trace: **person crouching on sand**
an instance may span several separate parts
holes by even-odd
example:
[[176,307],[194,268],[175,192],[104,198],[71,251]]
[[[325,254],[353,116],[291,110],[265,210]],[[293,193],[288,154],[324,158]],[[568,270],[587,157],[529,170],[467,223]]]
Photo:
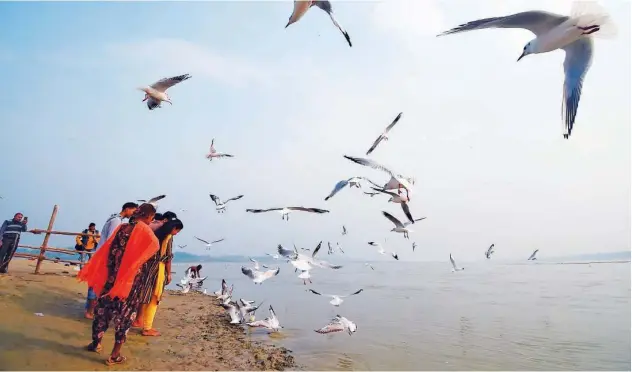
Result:
[[142,336],[160,336],[159,332],[153,328],[153,323],[165,286],[171,282],[171,263],[173,256],[172,249],[173,237],[179,233],[183,228],[183,224],[177,217],[169,220],[154,232],[158,239],[161,248],[145,265],[142,273],[144,285],[141,291],[140,308],[139,313],[132,327],[142,327]]
[[140,290],[144,284],[141,280],[142,276],[136,274],[141,271],[142,267],[159,249],[158,239],[148,225],[152,220],[155,214],[155,207],[150,204],[142,204],[131,219],[129,223],[121,224],[78,274],[78,280],[87,282],[98,296],[97,305],[94,311],[94,318],[92,324],[92,341],[85,349],[95,352],[101,352],[103,336],[112,320],[115,328],[115,343],[110,356],[106,361],[106,365],[120,364],[125,362],[127,358],[120,354],[122,346],[125,342],[128,331],[134,321],[140,297]]

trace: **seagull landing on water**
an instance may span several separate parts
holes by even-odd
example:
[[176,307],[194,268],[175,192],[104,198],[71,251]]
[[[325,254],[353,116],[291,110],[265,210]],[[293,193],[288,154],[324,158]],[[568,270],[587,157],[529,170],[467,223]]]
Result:
[[521,28],[532,32],[537,37],[525,45],[518,61],[527,55],[544,53],[560,49],[565,51],[564,69],[565,75],[562,104],[563,138],[568,139],[573,128],[581,95],[584,78],[592,62],[593,50],[593,37],[608,38],[616,34],[616,29],[610,17],[604,9],[595,2],[575,1],[572,6],[571,17],[543,11],[528,11],[501,17],[486,18],[469,22],[444,32],[438,36],[448,35],[461,32],[490,28]]
[[169,96],[167,95],[166,90],[171,87],[177,84],[190,78],[191,76],[187,74],[177,76],[168,78],[162,79],[155,83],[150,86],[142,87],[137,89],[145,92],[145,96],[142,102],[147,101],[147,106],[149,110],[153,110],[156,108],[160,108],[162,102],[167,102],[172,105],[172,103]]
[[331,322],[324,327],[314,331],[321,334],[326,334],[330,333],[346,331],[351,335],[356,332],[357,328],[356,324],[346,318],[336,314],[336,317],[330,321]]
[[389,253],[394,259],[399,260],[397,253],[393,252],[389,252],[385,251],[381,244],[376,242],[368,242],[369,245],[373,246],[378,248],[378,253],[383,254],[381,255],[386,255],[386,253]]
[[361,188],[362,186],[361,181],[365,181],[375,186],[379,187],[380,186],[367,178],[363,177],[351,177],[351,178],[344,180],[339,181],[334,187],[330,194],[323,200],[327,201],[334,196],[345,187],[348,185],[350,187]]
[[210,197],[215,204],[216,205],[216,209],[218,213],[224,213],[226,209],[226,205],[228,202],[241,199],[244,195],[239,195],[235,197],[230,198],[224,201],[223,201],[217,196],[213,194],[209,194]]
[[494,244],[491,244],[491,245],[487,250],[485,253],[486,258],[489,259],[490,259],[492,255],[495,251],[493,250],[494,246]]
[[270,305],[269,309],[270,313],[270,317],[264,318],[266,319],[247,323],[246,324],[251,327],[261,328],[265,328],[272,332],[277,332],[280,328],[284,328],[280,324],[272,306]]
[[280,207],[282,208],[258,209],[246,209],[246,212],[255,213],[263,213],[273,211],[278,211],[281,215],[283,220],[289,221],[289,214],[293,211],[301,211],[321,214],[330,212],[327,210],[317,208],[295,207]]
[[465,269],[461,267],[462,268],[457,267],[457,266],[450,252],[450,256],[449,256],[452,267],[452,272],[462,271]]
[[354,157],[342,155],[347,159],[364,166],[370,167],[374,169],[382,171],[386,173],[391,176],[391,180],[384,185],[383,190],[391,190],[398,189],[397,193],[401,195],[401,190],[403,187],[406,191],[406,196],[407,200],[411,200],[409,194],[415,182],[414,178],[407,178],[401,175],[395,173],[391,170],[384,166],[370,159]]
[[210,146],[209,153],[205,157],[211,161],[215,158],[229,157],[233,157],[235,156],[230,154],[219,152],[218,153],[214,147],[214,139],[212,139],[212,142]]
[[388,141],[388,134],[391,129],[395,126],[400,119],[403,113],[401,112],[400,112],[390,125],[386,127],[386,128],[382,134],[375,140],[371,147],[366,153],[367,156],[371,154],[379,144],[382,141]]
[[268,270],[264,272],[242,266],[241,269],[242,273],[250,278],[256,284],[262,284],[262,282],[275,276],[280,272],[280,268],[272,270]]
[[330,1],[326,0],[315,1],[313,0],[294,0],[294,8],[292,13],[286,26],[286,28],[292,24],[300,20],[304,15],[312,6],[316,6],[324,11],[329,15],[332,22],[339,30],[344,36],[350,47],[352,46],[349,34],[346,31],[337,21],[334,16],[333,10]]
[[339,307],[343,302],[344,300],[342,299],[361,293],[364,289],[360,289],[355,292],[348,295],[340,295],[322,294],[312,289],[307,290],[317,295],[333,298],[330,302],[333,306]]
[[195,236],[193,237],[206,245],[206,249],[209,251],[213,244],[214,244],[222,241],[226,239],[224,238],[210,242]]
[[539,249],[536,249],[530,256],[528,259],[529,261],[536,260],[536,255],[539,251]]
[[138,202],[150,204],[154,206],[155,207],[157,207],[157,202],[165,198],[167,196],[165,195],[159,195],[148,200],[142,199],[137,200]]
[[427,217],[421,217],[423,218],[416,219],[411,222],[410,221],[403,224],[396,218],[387,212],[383,211],[383,215],[392,222],[395,226],[391,231],[392,232],[396,232],[403,233],[405,238],[409,240],[409,233],[414,232],[413,230],[408,228],[407,226],[412,225],[410,224],[424,219]]

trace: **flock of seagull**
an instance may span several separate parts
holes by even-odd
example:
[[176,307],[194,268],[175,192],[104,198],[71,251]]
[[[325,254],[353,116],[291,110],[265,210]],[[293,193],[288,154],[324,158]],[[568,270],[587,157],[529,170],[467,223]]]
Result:
[[[584,78],[590,66],[593,52],[593,36],[607,37],[613,34],[614,27],[608,14],[595,3],[575,2],[571,10],[571,16],[564,16],[542,11],[528,11],[501,17],[486,18],[465,23],[442,33],[438,36],[488,28],[522,28],[531,31],[536,37],[524,46],[518,61],[530,54],[544,53],[559,49],[564,50],[566,54],[564,62],[565,79],[563,87],[562,117],[564,139],[570,136],[575,120]],[[410,205],[415,178],[407,177],[372,159],[343,155],[346,159],[359,165],[379,171],[387,178],[385,183],[380,184],[362,176],[355,176],[337,182],[324,200],[328,201],[344,189],[361,189],[367,196],[385,195],[389,196],[387,203],[399,204],[405,218],[400,219],[385,211],[381,214],[394,225],[390,231],[402,234],[405,239],[410,239],[413,225],[427,217],[414,218]],[[256,320],[255,313],[263,304],[241,299],[235,301],[232,297],[234,286],[228,287],[226,281],[222,280],[221,288],[213,294],[230,317],[230,324],[242,324],[275,332],[282,328],[273,307],[269,305],[269,316],[261,320]],[[316,257],[322,246],[322,240],[310,254],[300,253],[311,249],[301,248],[287,249],[278,244],[276,253],[267,255],[274,259],[289,262],[304,284],[312,283],[310,273],[314,268],[338,270],[342,267]],[[161,107],[162,102],[172,103],[166,91],[173,86],[191,78],[189,73],[160,80],[150,86],[140,88],[145,94],[148,109],[153,110]],[[335,18],[330,1],[294,0],[294,9],[286,27],[299,21],[309,9],[315,6],[326,12],[337,29],[342,33],[351,48],[352,44],[349,34]],[[250,267],[242,266],[240,271],[254,283],[260,285],[279,274],[281,267],[271,268],[250,258],[254,265]],[[258,214],[277,211],[283,220],[288,221],[291,212],[304,212],[318,214],[330,213],[326,209],[298,206],[280,206],[270,208],[246,209],[247,213]],[[351,335],[357,330],[356,324],[344,317],[338,315],[326,325],[314,331],[323,334],[346,331]],[[183,293],[194,290],[206,293],[203,284],[207,278],[194,278],[188,271],[179,284]],[[388,141],[391,132],[401,119],[404,114],[400,112],[371,145],[364,156],[370,156],[382,142]],[[347,297],[361,294],[362,288],[348,295],[323,294],[311,288],[307,290],[316,295],[330,298],[333,306],[339,307]],[[219,213],[225,213],[228,203],[241,199],[244,194],[223,200],[215,194],[209,194]],[[210,160],[235,157],[234,155],[216,151],[214,138],[206,158]],[[388,251],[378,242],[372,241],[367,244],[376,248],[378,253],[399,260],[398,253]],[[208,248],[226,239],[211,240],[194,237]],[[463,271],[464,267],[458,267],[451,253],[449,257],[453,272]],[[494,252],[494,243],[484,253],[489,260]],[[145,201],[154,204],[166,196],[162,195]],[[328,241],[328,255],[335,253],[332,244]],[[348,235],[347,227],[342,225],[342,235]],[[527,260],[535,260],[538,249]],[[413,253],[418,245],[412,242]],[[336,243],[338,250],[344,253],[340,245]],[[370,263],[364,264],[374,271]],[[178,245],[182,250],[187,245]]]

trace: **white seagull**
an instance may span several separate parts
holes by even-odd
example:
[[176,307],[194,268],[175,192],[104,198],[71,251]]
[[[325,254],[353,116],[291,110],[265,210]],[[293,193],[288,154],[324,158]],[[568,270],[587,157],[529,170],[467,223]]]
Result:
[[242,273],[250,278],[256,284],[262,284],[262,282],[275,276],[280,272],[280,268],[265,271],[265,272],[254,269],[248,268],[242,265],[241,269]]
[[243,320],[243,316],[241,315],[239,305],[236,303],[230,302],[227,304],[222,303],[221,305],[228,313],[231,319],[230,324],[238,324],[242,323]]
[[281,215],[283,220],[289,221],[289,214],[293,211],[301,211],[321,214],[330,212],[327,210],[317,208],[297,207],[279,207],[281,208],[257,209],[246,209],[246,212],[255,213],[261,213],[273,211],[278,211]]
[[277,332],[280,328],[284,328],[280,324],[272,306],[270,305],[269,309],[270,313],[270,317],[268,317],[263,320],[259,320],[252,322],[246,324],[251,327],[261,328],[265,328],[272,332]]
[[410,224],[424,219],[427,217],[421,217],[423,218],[416,219],[411,222],[409,221],[403,224],[396,218],[387,212],[383,211],[383,215],[392,222],[395,226],[391,231],[392,232],[396,232],[403,233],[405,238],[409,240],[409,233],[413,232],[415,232],[407,227],[407,226],[412,225]]
[[388,201],[393,203],[400,204],[401,208],[408,219],[413,224],[415,220],[413,218],[408,205],[409,200],[408,196],[406,196],[381,189],[373,188],[373,190],[392,196]]
[[490,259],[492,254],[495,252],[493,248],[494,248],[494,244],[491,244],[491,245],[487,250],[485,253],[486,258],[489,259]]
[[386,128],[382,134],[375,140],[371,147],[366,153],[367,156],[371,154],[375,149],[381,141],[388,141],[388,133],[397,123],[400,119],[403,113],[401,112],[400,112],[390,125],[386,127]]
[[224,238],[210,242],[207,241],[198,237],[194,236],[194,238],[195,238],[201,242],[203,242],[206,246],[207,250],[210,250],[211,246],[214,244],[222,241],[226,239]]
[[[381,255],[386,255],[387,252],[384,249],[380,243],[374,242],[368,242],[369,245],[373,246],[378,248],[378,253],[383,254]],[[399,260],[397,253],[393,252],[388,252],[394,259]]]
[[365,263],[365,266],[369,267],[370,268],[372,269],[370,270],[375,270],[373,266],[369,263]]
[[330,333],[346,331],[351,335],[356,332],[357,328],[356,324],[346,318],[336,314],[336,317],[330,321],[331,322],[324,327],[314,331],[321,334],[326,334]]
[[211,161],[215,158],[228,157],[233,157],[235,156],[230,154],[219,152],[218,153],[214,147],[214,139],[213,137],[209,152],[205,157]]
[[538,254],[539,249],[536,249],[530,256],[528,259],[529,261],[534,260],[538,259],[536,257],[537,252]]
[[165,198],[167,196],[165,195],[159,195],[148,200],[142,199],[136,200],[139,202],[144,203],[151,204],[155,207],[157,206],[157,202]]
[[178,248],[183,249],[188,246],[186,245],[178,245],[177,244]]
[[342,235],[347,235],[347,230],[345,226],[343,224],[342,229]]
[[163,101],[172,104],[169,96],[167,95],[166,90],[171,87],[177,84],[190,78],[191,77],[188,73],[183,75],[181,75],[169,78],[165,78],[158,81],[150,86],[142,87],[137,89],[145,92],[145,96],[142,102],[147,101],[147,106],[149,110],[153,110],[156,108],[160,108]]
[[370,159],[354,157],[343,155],[346,158],[358,164],[382,171],[386,173],[391,176],[391,180],[384,185],[383,190],[390,190],[397,189],[399,194],[401,194],[401,189],[404,188],[407,194],[407,199],[410,200],[409,194],[415,182],[414,178],[407,178],[399,174],[396,174],[392,171],[386,167]]
[[226,209],[226,205],[228,202],[241,199],[244,195],[239,195],[235,197],[230,198],[224,201],[223,201],[217,196],[213,194],[209,194],[210,197],[215,204],[216,205],[216,209],[218,213],[224,213]]
[[316,259],[315,256],[318,252],[322,245],[322,240],[314,250],[311,257],[298,253],[298,252],[286,249],[280,245],[278,245],[278,251],[280,255],[290,260],[290,262],[297,270],[304,271],[310,271],[313,266],[322,268],[335,269],[339,269],[343,267],[339,265],[334,265],[326,261]]
[[178,283],[175,285],[181,288],[181,293],[185,294],[189,292],[191,288],[191,284],[190,283],[184,284]]
[[465,269],[461,267],[462,268],[457,267],[457,266],[450,252],[450,256],[449,256],[452,267],[452,272],[462,271]]
[[287,27],[301,19],[304,15],[312,6],[316,6],[326,12],[330,17],[333,23],[339,30],[343,34],[349,45],[351,47],[352,45],[350,37],[346,30],[338,23],[334,16],[333,10],[330,1],[326,0],[314,1],[316,0],[294,0],[294,8],[292,13],[286,26]]
[[572,131],[578,109],[584,78],[591,65],[593,53],[593,36],[607,38],[616,34],[616,29],[610,17],[604,9],[595,2],[575,1],[572,6],[571,17],[543,11],[526,11],[502,17],[495,17],[482,19],[469,22],[444,32],[438,36],[447,35],[467,31],[490,28],[521,28],[532,32],[537,37],[525,45],[518,61],[527,55],[544,53],[560,49],[565,51],[566,56],[563,64],[565,73],[562,105],[563,137],[567,140]]
[[379,187],[380,186],[367,178],[363,177],[351,177],[351,178],[344,180],[339,181],[334,187],[330,194],[323,200],[327,201],[334,196],[345,187],[348,185],[350,187],[361,188],[361,181],[366,181],[375,186]]
[[222,279],[221,286],[220,290],[214,292],[213,294],[217,297],[218,297],[227,293],[228,293],[229,289],[226,281],[224,280],[226,279]]
[[[254,268],[256,270],[260,270],[260,266],[258,261],[253,259],[249,257],[249,260],[254,263],[253,269]],[[268,269],[269,267],[263,264],[261,264],[261,267]]]
[[322,294],[312,289],[307,290],[317,295],[328,297],[332,298],[332,299],[329,303],[333,305],[334,306],[338,307],[342,304],[344,300],[342,299],[361,293],[364,289],[360,289],[355,292],[348,295],[342,295]]
[[299,273],[298,278],[303,280],[305,286],[307,284],[306,281],[309,281],[310,285],[312,283],[311,279],[310,270],[302,270],[300,274]]
[[264,253],[269,256],[275,260],[277,260],[281,257],[280,256],[279,254],[276,254]]

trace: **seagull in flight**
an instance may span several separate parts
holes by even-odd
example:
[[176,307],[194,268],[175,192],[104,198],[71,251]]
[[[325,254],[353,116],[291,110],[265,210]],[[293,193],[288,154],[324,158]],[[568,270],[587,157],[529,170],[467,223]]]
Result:
[[360,289],[348,295],[340,295],[322,294],[312,289],[307,290],[317,295],[333,298],[330,302],[333,306],[339,307],[343,302],[344,300],[342,299],[361,293],[364,289]]
[[226,239],[224,238],[210,242],[207,241],[198,237],[194,236],[194,238],[195,238],[206,245],[207,250],[210,250],[211,246],[214,244],[222,241]]
[[418,219],[412,220],[412,222],[409,221],[403,224],[396,218],[387,212],[383,211],[383,215],[392,222],[395,226],[391,231],[392,232],[396,232],[403,233],[405,238],[409,240],[409,233],[414,231],[406,227],[408,226],[415,222],[425,219],[427,217],[423,217]]
[[[249,260],[254,263],[254,266],[253,266],[255,270],[260,270],[260,266],[259,263],[258,261],[253,259],[249,257]],[[261,267],[268,269],[268,266],[267,266],[263,264],[262,263]]]
[[229,324],[238,324],[242,323],[244,319],[240,313],[240,308],[238,303],[235,303],[231,301],[227,304],[222,303],[221,306],[227,311],[229,315],[231,320]]
[[244,195],[239,195],[235,197],[230,198],[224,201],[223,201],[217,196],[213,194],[209,194],[210,197],[215,204],[216,205],[216,209],[218,213],[224,213],[226,209],[226,205],[228,202],[241,199]]
[[534,260],[538,259],[536,257],[537,252],[538,254],[539,249],[536,249],[530,256],[528,259],[529,261]]
[[263,320],[258,320],[253,322],[245,323],[250,327],[265,328],[272,332],[277,332],[280,328],[284,328],[280,324],[272,306],[270,304],[269,310],[271,315]]
[[343,224],[342,229],[342,235],[347,235],[347,230],[345,226]]
[[322,240],[317,246],[312,253],[311,257],[304,255],[292,250],[285,249],[282,245],[278,244],[278,251],[280,255],[290,260],[290,262],[297,270],[306,271],[310,271],[312,267],[316,267],[332,269],[339,269],[343,267],[339,265],[333,265],[328,262],[323,260],[319,260],[315,258],[316,255],[319,251],[322,245]]
[[371,147],[366,153],[367,156],[371,154],[379,144],[382,141],[388,141],[388,134],[391,129],[395,126],[400,119],[403,113],[401,112],[400,112],[390,125],[386,127],[386,128],[382,134],[375,140]]
[[415,223],[411,213],[409,209],[408,202],[410,201],[407,196],[406,196],[381,189],[373,188],[373,190],[392,196],[388,201],[393,203],[400,204],[403,211],[406,216],[411,223]]
[[246,212],[257,213],[261,213],[273,211],[276,211],[280,213],[283,219],[289,221],[289,214],[293,211],[301,211],[321,214],[330,212],[327,210],[317,208],[295,207],[282,207],[280,208],[258,209],[246,209]]
[[345,254],[344,250],[342,248],[338,242],[336,242],[336,245],[338,249],[339,249],[341,253]]
[[366,192],[365,190],[364,194],[369,195],[371,197],[375,196],[376,195],[381,194],[378,192]]
[[391,176],[391,180],[382,188],[385,190],[390,190],[397,189],[399,194],[401,194],[401,190],[403,187],[406,191],[406,196],[409,201],[410,199],[409,194],[415,181],[411,178],[407,178],[401,175],[395,173],[388,168],[370,159],[354,157],[344,155],[345,158],[354,162],[358,164],[382,171],[386,173]]
[[155,207],[157,207],[157,202],[165,198],[167,196],[165,195],[159,195],[148,200],[142,199],[136,200],[139,202],[144,203],[151,204]]
[[413,253],[415,250],[415,249],[417,246],[416,242],[414,242],[412,243],[412,247]]
[[229,288],[225,279],[222,279],[221,286],[220,290],[216,291],[213,294],[217,297],[221,297],[219,296],[225,295],[229,292]]
[[449,256],[452,267],[452,272],[462,271],[465,269],[461,267],[462,268],[457,267],[457,266],[450,252],[450,256]]
[[369,267],[370,268],[372,269],[370,270],[375,270],[373,266],[369,263],[365,263],[365,266]]
[[328,255],[330,255],[334,253],[333,247],[332,246],[330,242],[328,242]]
[[593,37],[609,38],[617,32],[611,18],[604,9],[595,2],[575,1],[571,10],[571,17],[543,11],[526,11],[502,17],[493,17],[471,21],[444,32],[438,36],[448,35],[468,31],[492,28],[513,28],[526,29],[534,34],[535,38],[527,43],[524,47],[518,61],[527,55],[545,53],[560,49],[565,52],[565,59],[563,63],[565,78],[563,86],[562,114],[563,128],[563,138],[568,139],[572,131],[578,109],[584,78],[591,65],[593,54]]
[[279,254],[276,254],[264,253],[269,256],[275,260],[277,260],[281,257],[280,256]]
[[167,89],[177,84],[190,78],[190,74],[186,74],[168,78],[164,78],[149,86],[137,88],[140,90],[145,92],[145,96],[142,102],[147,101],[147,106],[149,110],[153,110],[156,108],[160,108],[162,102],[167,102],[172,105],[170,98],[166,92]]
[[324,200],[326,201],[330,199],[334,196],[345,187],[348,185],[350,187],[361,188],[362,184],[361,183],[362,181],[366,181],[374,186],[379,187],[380,186],[367,178],[363,177],[351,177],[351,178],[344,180],[339,181],[334,187],[330,193]]
[[326,0],[314,1],[316,0],[294,0],[294,8],[292,13],[286,26],[286,28],[292,24],[300,20],[309,9],[313,6],[315,6],[326,12],[330,17],[331,20],[336,27],[342,33],[350,47],[352,46],[351,40],[349,35],[345,29],[339,24],[335,17],[330,1]]
[[275,276],[280,272],[280,268],[265,271],[265,272],[254,269],[248,268],[242,265],[241,269],[242,273],[250,278],[256,284],[262,284],[262,282]]
[[486,258],[489,259],[490,259],[492,254],[495,252],[493,248],[494,248],[494,244],[491,244],[491,245],[487,250],[485,253]]
[[188,246],[186,245],[178,245],[177,244],[178,248],[183,249]]
[[211,161],[215,158],[229,157],[233,157],[235,156],[230,154],[219,152],[218,153],[214,147],[214,139],[213,137],[209,152],[205,157]]
[[330,333],[346,331],[351,335],[356,332],[357,328],[356,324],[346,318],[336,314],[336,317],[330,321],[331,322],[324,327],[314,331],[321,334],[326,334]]
[[[384,249],[380,243],[374,242],[368,242],[369,245],[373,246],[378,248],[378,253],[383,254],[381,255],[386,255],[387,252]],[[397,253],[393,252],[388,252],[394,259],[399,260]]]

